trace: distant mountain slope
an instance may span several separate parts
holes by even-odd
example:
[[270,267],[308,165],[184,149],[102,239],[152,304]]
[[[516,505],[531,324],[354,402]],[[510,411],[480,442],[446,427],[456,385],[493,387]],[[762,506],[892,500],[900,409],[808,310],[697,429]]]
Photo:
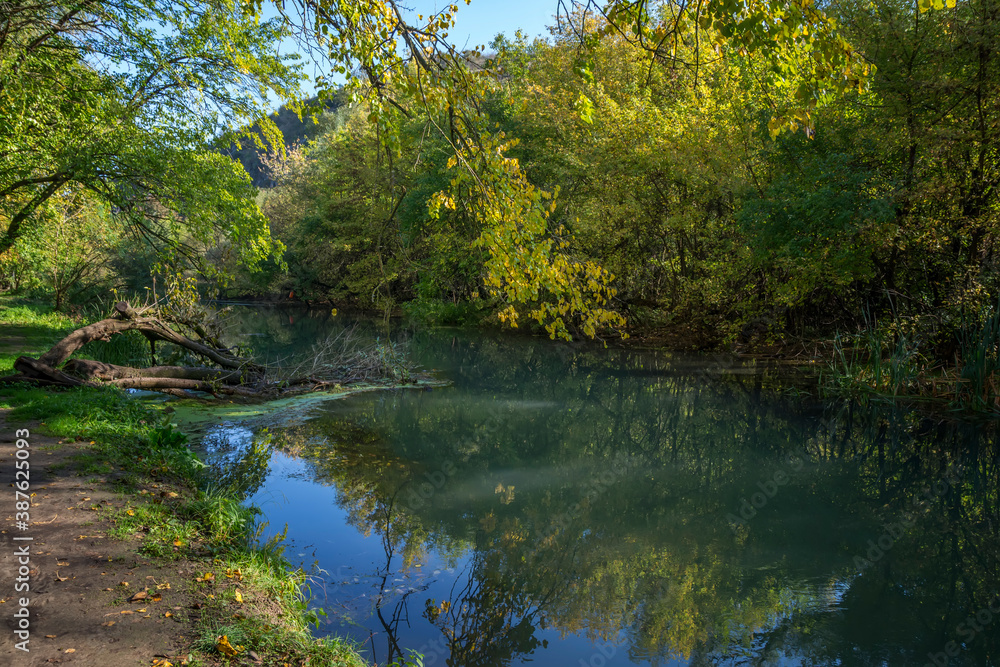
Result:
[[[286,106],[282,106],[279,110],[271,115],[282,134],[287,148],[298,142],[304,143],[314,138],[319,127],[312,117],[306,115],[300,120],[297,114]],[[268,187],[272,184],[265,173],[258,149],[250,138],[245,138],[240,141],[240,146],[232,145],[226,153],[241,162],[257,187]],[[337,93],[334,98],[326,102],[326,109],[333,112],[345,102],[345,96]],[[251,130],[259,135],[259,126],[255,124]],[[317,98],[306,100],[307,104],[316,102]]]

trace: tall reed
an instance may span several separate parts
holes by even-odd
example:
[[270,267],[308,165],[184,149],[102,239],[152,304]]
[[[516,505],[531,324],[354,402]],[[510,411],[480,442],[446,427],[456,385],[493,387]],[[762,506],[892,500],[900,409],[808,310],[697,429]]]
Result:
[[958,385],[956,389],[956,403],[960,407],[983,411],[996,411],[1000,406],[1000,385],[997,380],[1000,369],[1000,307],[989,306],[981,311],[973,318],[964,322],[959,333],[961,360]]

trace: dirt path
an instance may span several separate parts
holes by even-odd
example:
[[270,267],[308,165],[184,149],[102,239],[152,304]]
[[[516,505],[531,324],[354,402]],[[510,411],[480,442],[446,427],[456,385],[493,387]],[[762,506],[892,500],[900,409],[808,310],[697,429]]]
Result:
[[[152,566],[136,553],[137,542],[116,540],[106,535],[111,527],[102,508],[123,507],[126,500],[112,492],[110,480],[103,476],[83,475],[71,458],[81,444],[36,435],[36,424],[8,424],[0,410],[0,568],[0,666],[72,664],[108,667],[153,665],[167,656],[174,665],[181,665],[181,653],[189,643],[190,621],[197,619],[197,593],[190,585],[196,563],[176,561],[164,566]],[[17,529],[15,495],[16,429],[29,429],[31,513],[27,530]],[[28,653],[17,648],[22,639],[16,635],[21,598],[28,598]],[[28,582],[19,573],[19,551],[27,547],[30,552]],[[150,590],[148,600],[129,603],[129,598],[141,590]],[[27,582],[31,591],[16,591]],[[30,542],[15,537],[31,537]]]

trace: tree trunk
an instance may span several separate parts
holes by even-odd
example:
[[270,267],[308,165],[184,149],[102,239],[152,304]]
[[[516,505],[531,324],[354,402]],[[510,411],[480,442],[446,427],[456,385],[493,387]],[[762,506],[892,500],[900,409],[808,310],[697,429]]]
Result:
[[97,380],[108,381],[139,377],[160,378],[170,378],[211,382],[238,383],[255,379],[239,370],[218,369],[203,367],[157,366],[142,369],[116,365],[87,359],[70,359],[64,366],[64,371],[88,380]]
[[[190,339],[172,330],[156,318],[137,317],[133,319],[123,319],[109,318],[78,329],[68,335],[41,357],[39,361],[51,367],[60,365],[85,344],[95,340],[109,340],[112,335],[131,330],[138,330],[151,340],[163,340],[185,348],[216,363],[224,368],[249,371],[262,371],[260,365],[235,357],[226,350],[214,349]],[[134,315],[136,311],[131,311],[126,317]]]
[[17,359],[14,364],[14,369],[19,372],[27,379],[33,379],[40,380],[47,384],[55,384],[67,386],[77,386],[86,385],[93,386],[91,383],[69,375],[48,365],[41,361],[22,356]]

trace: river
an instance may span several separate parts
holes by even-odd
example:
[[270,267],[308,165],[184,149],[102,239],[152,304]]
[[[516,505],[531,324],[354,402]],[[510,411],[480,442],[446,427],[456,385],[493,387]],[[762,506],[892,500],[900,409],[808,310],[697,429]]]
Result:
[[[249,500],[263,509],[267,535],[285,533],[286,558],[314,573],[312,604],[329,612],[317,632],[351,637],[381,666],[416,649],[426,665],[485,666],[536,664],[557,667],[621,665],[1000,665],[1000,462],[994,423],[948,420],[874,401],[820,400],[789,390],[781,372],[727,358],[565,343],[473,331],[393,325],[386,331],[368,322],[364,335],[393,339],[411,360],[447,385],[363,393],[257,419],[223,418],[204,429],[203,451],[214,461],[240,461],[249,479]],[[238,327],[259,353],[271,358],[301,350],[346,323],[328,313],[255,308],[238,312]]]

